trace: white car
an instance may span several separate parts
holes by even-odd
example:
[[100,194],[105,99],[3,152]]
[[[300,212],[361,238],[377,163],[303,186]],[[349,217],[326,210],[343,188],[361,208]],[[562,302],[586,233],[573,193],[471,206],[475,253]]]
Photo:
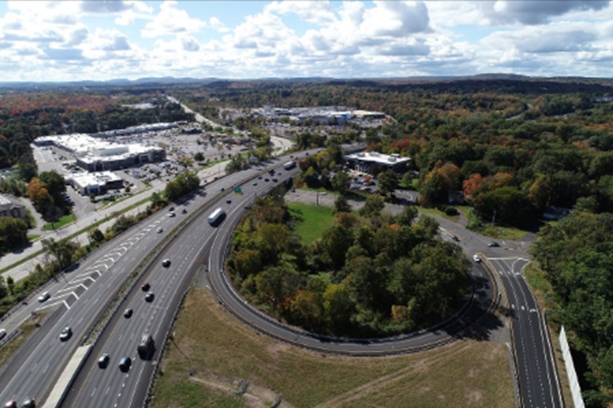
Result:
[[50,292],[45,292],[39,296],[38,301],[42,303],[49,299],[52,296],[48,293]]
[[481,258],[477,255],[476,254],[473,256],[473,260],[476,262],[481,262]]

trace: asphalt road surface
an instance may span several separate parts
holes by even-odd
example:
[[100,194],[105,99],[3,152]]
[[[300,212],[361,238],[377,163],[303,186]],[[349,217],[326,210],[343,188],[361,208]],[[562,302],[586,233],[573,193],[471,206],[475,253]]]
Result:
[[492,256],[487,259],[500,275],[508,297],[512,321],[512,333],[518,376],[522,406],[540,408],[549,408],[562,407],[559,384],[547,330],[535,299],[522,274],[522,269],[530,260],[519,257],[509,257],[507,253],[502,256]]

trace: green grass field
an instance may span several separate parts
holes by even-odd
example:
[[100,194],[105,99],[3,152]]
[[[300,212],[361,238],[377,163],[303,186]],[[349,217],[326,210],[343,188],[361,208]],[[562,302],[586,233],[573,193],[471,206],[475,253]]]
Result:
[[331,225],[334,219],[334,215],[331,207],[313,205],[294,202],[287,204],[292,217],[296,220],[295,231],[300,237],[304,244],[309,244],[315,241],[321,237],[322,231]]
[[75,215],[71,213],[62,217],[57,221],[53,223],[49,223],[45,224],[42,228],[42,230],[47,231],[51,231],[51,230],[60,228],[72,222],[76,219]]
[[[154,384],[151,408],[172,407],[248,407],[271,406],[279,394],[283,406],[304,407],[457,407],[489,407],[511,408],[515,406],[512,382],[508,364],[508,350],[504,344],[485,341],[459,340],[447,346],[421,353],[389,357],[369,358],[365,357],[353,358],[312,352],[276,341],[249,328],[227,313],[225,309],[214,300],[206,288],[194,288],[188,295],[173,331],[176,335],[168,345]],[[241,387],[241,380],[249,383],[244,397],[234,395]]]
[[419,206],[418,209],[422,212],[436,216],[449,220],[453,222],[457,222],[460,217],[461,216],[457,215],[450,216],[446,214],[442,211],[438,209],[434,208],[430,208]]

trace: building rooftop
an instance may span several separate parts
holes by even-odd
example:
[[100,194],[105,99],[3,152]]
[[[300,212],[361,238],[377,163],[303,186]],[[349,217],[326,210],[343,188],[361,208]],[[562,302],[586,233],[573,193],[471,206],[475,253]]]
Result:
[[408,162],[411,160],[410,158],[402,157],[397,154],[388,155],[375,152],[361,152],[345,156],[346,160],[353,160],[365,162],[376,163],[388,165],[403,163]]

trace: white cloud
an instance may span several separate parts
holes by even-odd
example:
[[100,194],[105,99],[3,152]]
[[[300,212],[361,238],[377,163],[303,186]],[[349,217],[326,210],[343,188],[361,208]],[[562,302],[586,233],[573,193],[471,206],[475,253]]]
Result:
[[181,33],[187,33],[196,32],[202,29],[206,24],[203,20],[190,17],[186,11],[177,8],[178,4],[173,0],[168,0],[160,5],[160,12],[154,17],[152,21],[148,22],[141,31],[141,35],[147,38],[151,38],[168,35],[175,35]]
[[331,9],[329,1],[325,0],[314,0],[302,1],[284,0],[282,1],[274,1],[265,7],[265,12],[284,14],[294,13],[295,14],[305,21],[320,25],[327,25],[336,22],[336,17]]

